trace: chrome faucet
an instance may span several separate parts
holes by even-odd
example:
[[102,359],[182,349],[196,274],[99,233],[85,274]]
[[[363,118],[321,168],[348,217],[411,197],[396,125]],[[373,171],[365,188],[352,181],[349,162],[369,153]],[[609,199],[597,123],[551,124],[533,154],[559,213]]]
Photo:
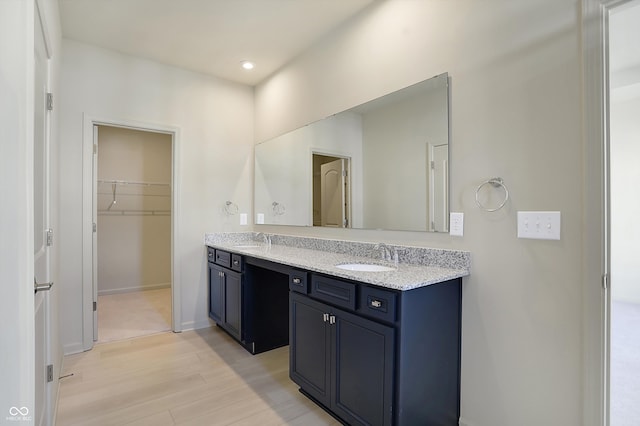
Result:
[[261,232],[257,232],[259,233],[254,233],[254,237],[259,240],[262,239],[262,241],[265,245],[266,248],[270,248],[271,246],[271,236],[268,234]]
[[391,262],[392,260],[395,267],[398,268],[399,258],[398,252],[395,247],[391,247],[384,243],[380,242],[374,246],[374,250],[382,252],[381,253],[382,260]]

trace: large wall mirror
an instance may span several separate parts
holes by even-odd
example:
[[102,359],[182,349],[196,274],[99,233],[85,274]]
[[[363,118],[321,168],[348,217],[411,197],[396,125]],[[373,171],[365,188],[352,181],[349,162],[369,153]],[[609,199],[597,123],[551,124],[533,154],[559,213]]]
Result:
[[449,134],[448,75],[445,73],[295,130],[257,145],[255,149],[255,201],[256,223],[261,224],[417,231],[448,232],[449,200]]

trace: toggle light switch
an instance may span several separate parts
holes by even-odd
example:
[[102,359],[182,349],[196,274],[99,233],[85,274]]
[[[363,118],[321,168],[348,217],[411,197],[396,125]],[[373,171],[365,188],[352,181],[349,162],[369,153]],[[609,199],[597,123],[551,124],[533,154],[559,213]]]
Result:
[[558,211],[517,211],[517,238],[537,239],[560,240],[561,213]]

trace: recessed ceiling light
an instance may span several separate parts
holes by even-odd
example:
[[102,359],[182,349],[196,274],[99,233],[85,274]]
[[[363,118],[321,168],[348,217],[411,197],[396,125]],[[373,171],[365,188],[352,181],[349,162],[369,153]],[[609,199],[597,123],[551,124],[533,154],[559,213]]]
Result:
[[242,68],[243,68],[246,70],[250,70],[254,68],[255,66],[253,62],[249,61],[242,61],[241,64]]

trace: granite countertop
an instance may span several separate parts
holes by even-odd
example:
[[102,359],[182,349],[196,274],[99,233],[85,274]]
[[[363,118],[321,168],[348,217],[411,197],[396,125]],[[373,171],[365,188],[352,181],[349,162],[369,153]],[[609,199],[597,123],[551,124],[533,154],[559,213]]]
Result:
[[374,272],[345,270],[335,267],[339,264],[352,263],[379,264],[392,267],[394,263],[382,260],[374,249],[375,244],[310,238],[272,235],[272,242],[270,246],[259,240],[254,240],[251,233],[206,234],[204,243],[211,247],[312,271],[402,291],[412,289],[469,275],[470,271],[470,256],[468,252],[388,245],[391,249],[396,248],[401,255],[398,267],[390,271],[378,271]]

